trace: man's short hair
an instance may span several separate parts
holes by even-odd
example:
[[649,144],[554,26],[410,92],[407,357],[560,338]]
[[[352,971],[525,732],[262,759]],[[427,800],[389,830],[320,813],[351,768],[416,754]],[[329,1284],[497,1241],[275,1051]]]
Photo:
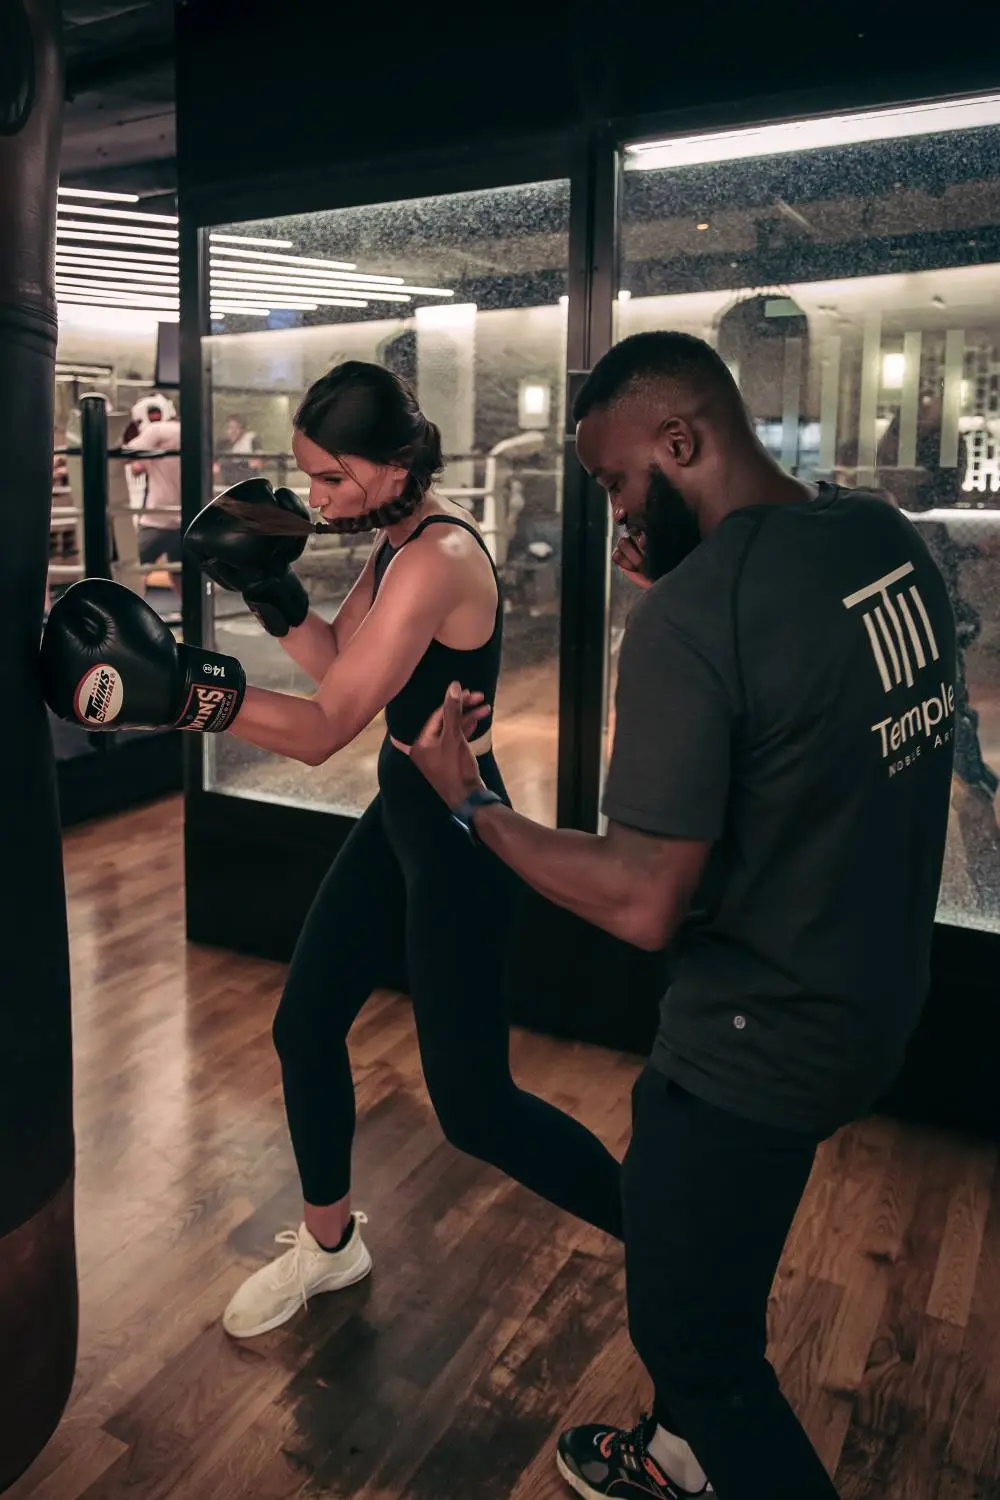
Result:
[[635,334],[614,345],[598,362],[579,391],[573,405],[573,420],[578,423],[591,412],[611,406],[637,385],[681,381],[702,387],[714,388],[721,393],[740,399],[738,389],[728,368],[718,353],[702,339],[682,332],[655,331]]

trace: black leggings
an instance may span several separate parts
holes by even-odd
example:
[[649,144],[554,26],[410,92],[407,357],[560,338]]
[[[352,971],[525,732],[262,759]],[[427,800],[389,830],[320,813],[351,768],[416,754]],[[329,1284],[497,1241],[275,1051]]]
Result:
[[[287,1117],[306,1203],[325,1207],[348,1194],[356,1107],[346,1040],[353,1023],[373,989],[405,982],[411,995],[424,1078],[446,1139],[458,1148],[493,1165],[554,1204],[621,1238],[620,1166],[597,1138],[570,1116],[516,1086],[510,1073],[506,959],[518,882],[489,852],[472,844],[407,757],[386,741],[379,758],[379,793],[353,829],[318,892],[299,939],[274,1024],[274,1040],[281,1061]],[[501,775],[490,753],[478,760],[486,785],[506,797]]]

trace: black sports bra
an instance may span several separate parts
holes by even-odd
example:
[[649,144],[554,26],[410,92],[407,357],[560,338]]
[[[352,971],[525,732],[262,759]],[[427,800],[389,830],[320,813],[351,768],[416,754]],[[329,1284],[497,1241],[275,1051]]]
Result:
[[[467,650],[453,648],[433,639],[404,686],[386,706],[385,715],[389,734],[403,744],[412,746],[430,716],[443,702],[449,683],[459,681],[466,690],[482,692],[491,709],[494,702],[501,661],[503,625],[503,605],[500,582],[493,560],[481,536],[473,525],[457,517],[437,513],[423,520],[399,547],[394,547],[386,540],[375,558],[373,600],[377,593],[389,564],[397,553],[431,524],[451,524],[467,530],[482,548],[490,562],[497,588],[497,607],[492,635],[482,646]],[[480,722],[471,738],[478,739],[491,727],[492,712]]]

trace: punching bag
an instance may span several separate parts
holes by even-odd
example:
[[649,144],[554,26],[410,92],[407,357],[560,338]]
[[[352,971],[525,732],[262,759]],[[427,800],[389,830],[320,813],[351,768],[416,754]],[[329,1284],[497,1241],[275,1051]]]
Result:
[[0,934],[4,963],[0,987],[0,1491],[8,1487],[42,1449],[59,1421],[72,1384],[76,1361],[77,1295],[73,1207],[72,1064],[67,931],[53,753],[37,668],[48,551],[51,502],[55,349],[54,232],[63,88],[59,8],[55,0],[0,0],[0,624],[0,697],[5,709],[0,737],[0,842],[4,871]]

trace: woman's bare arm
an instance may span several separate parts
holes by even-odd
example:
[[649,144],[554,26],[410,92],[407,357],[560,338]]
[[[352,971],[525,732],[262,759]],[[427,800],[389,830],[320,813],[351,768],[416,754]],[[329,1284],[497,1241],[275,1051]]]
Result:
[[377,541],[363,568],[332,622],[324,621],[319,614],[311,610],[301,625],[293,628],[280,641],[283,649],[317,685],[322,682],[337,656],[348,643],[372,606],[374,589],[374,564],[379,545]]

